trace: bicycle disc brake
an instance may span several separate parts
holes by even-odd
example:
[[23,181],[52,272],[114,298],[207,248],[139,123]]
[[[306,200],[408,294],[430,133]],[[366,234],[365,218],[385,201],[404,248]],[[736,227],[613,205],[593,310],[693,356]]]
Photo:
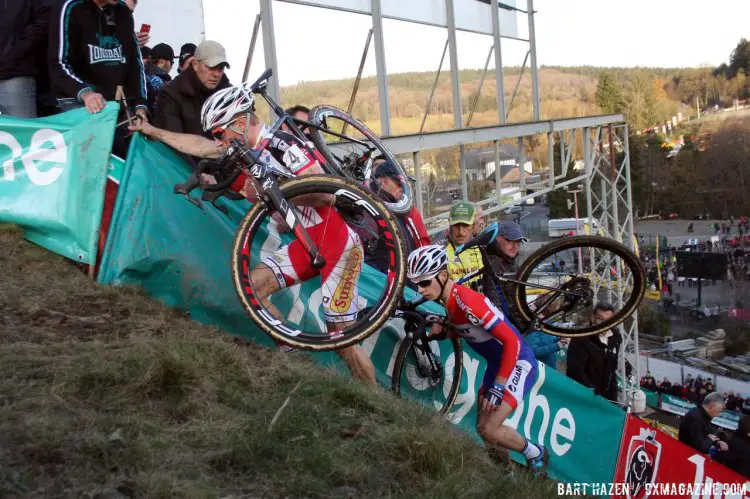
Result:
[[571,310],[578,304],[588,307],[593,305],[594,291],[588,278],[577,276],[563,284],[561,288],[576,294],[577,295],[565,294],[564,297],[562,306],[560,310],[567,312]]
[[420,377],[428,380],[430,385],[434,386],[438,385],[442,377],[443,366],[439,358],[434,353],[427,343],[419,344],[415,343],[413,347],[416,359],[417,372]]

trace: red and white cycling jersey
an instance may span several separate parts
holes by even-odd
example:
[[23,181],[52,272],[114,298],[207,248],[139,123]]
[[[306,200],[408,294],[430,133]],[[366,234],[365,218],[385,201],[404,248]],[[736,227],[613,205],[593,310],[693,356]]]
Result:
[[516,405],[530,389],[536,377],[537,365],[532,349],[523,339],[521,335],[498,308],[484,295],[465,286],[453,283],[446,309],[448,318],[455,328],[458,335],[466,339],[470,346],[488,361],[480,392],[486,391],[494,385],[497,378],[501,377],[506,379],[505,385],[506,389],[504,399],[515,409]]
[[[325,260],[325,266],[320,269],[313,268],[310,256],[300,242],[296,239],[272,253],[264,252],[262,262],[272,270],[281,289],[310,279],[319,274],[321,278],[322,302],[326,319],[330,322],[343,322],[355,320],[358,312],[358,282],[362,269],[364,254],[359,236],[351,229],[335,208],[328,206],[320,207],[296,206],[297,216]],[[261,162],[275,169],[297,175],[301,174],[310,167],[319,163],[315,156],[307,150],[302,142],[293,135],[280,131],[271,137],[269,128],[264,126],[259,143],[268,142],[268,146],[260,155]],[[243,186],[233,185],[233,190],[239,191],[244,185],[244,176],[241,176]]]

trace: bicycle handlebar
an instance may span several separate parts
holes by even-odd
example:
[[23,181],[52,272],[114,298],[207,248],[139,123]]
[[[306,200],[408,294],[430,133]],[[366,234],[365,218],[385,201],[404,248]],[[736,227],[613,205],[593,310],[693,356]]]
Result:
[[268,80],[273,74],[272,68],[267,68],[255,82],[251,86],[251,92],[257,93],[261,87],[264,81]]

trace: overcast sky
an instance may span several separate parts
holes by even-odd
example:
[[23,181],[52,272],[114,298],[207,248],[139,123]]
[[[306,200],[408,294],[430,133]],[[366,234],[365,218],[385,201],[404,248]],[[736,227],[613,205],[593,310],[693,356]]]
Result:
[[[741,37],[750,37],[750,0],[535,0],[538,60],[540,65],[645,66],[682,66],[717,65],[728,60],[729,54]],[[355,77],[361,53],[371,22],[368,16],[333,11],[274,1],[274,19],[281,85],[288,85],[303,81]],[[436,70],[446,38],[445,29],[388,20],[384,20],[384,33],[388,73]],[[228,74],[233,81],[238,81],[243,70],[254,19],[258,11],[258,0],[204,0],[206,37],[225,44],[232,67]],[[458,58],[460,68],[476,68],[484,65],[492,41],[490,36],[458,33]],[[503,39],[504,65],[520,65],[528,48],[528,43]],[[264,70],[262,39],[260,35],[251,71],[251,78]],[[375,74],[374,51],[371,47],[364,74]],[[527,18],[523,15],[519,20],[519,34],[526,37],[528,29]]]

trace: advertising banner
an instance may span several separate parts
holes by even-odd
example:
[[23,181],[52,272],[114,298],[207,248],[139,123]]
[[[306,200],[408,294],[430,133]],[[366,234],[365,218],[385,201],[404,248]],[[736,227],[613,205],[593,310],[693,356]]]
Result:
[[709,456],[701,454],[668,435],[648,425],[640,419],[629,415],[627,419],[618,461],[612,497],[632,499],[644,499],[649,497],[736,498],[748,498],[749,480],[713,460]]
[[640,387],[646,396],[646,406],[653,408],[659,408],[659,395],[657,392]]
[[[674,414],[683,415],[693,408],[697,407],[697,405],[683,399],[670,395],[662,394],[660,409]],[[736,431],[739,423],[740,414],[736,412],[724,410],[717,417],[712,420],[712,424]]]
[[104,196],[104,188],[118,109],[117,103],[109,103],[104,111],[91,116],[85,109],[79,109],[51,117],[35,119],[22,119],[0,115],[0,223],[11,223],[20,226],[29,240],[54,252],[81,263],[91,264],[95,262],[99,228]]
[[[411,0],[407,2],[396,0],[381,0],[381,14],[384,18],[417,23],[446,28],[447,24],[446,4],[445,0]],[[491,6],[492,2],[488,0],[452,0],[456,29],[481,34],[492,35]],[[276,0],[282,2],[323,7],[368,15],[372,13],[370,0]],[[498,7],[498,13],[500,24],[500,32],[502,37],[518,38],[519,34],[518,24],[519,18],[516,9],[516,0],[504,0],[503,5]],[[519,2],[522,10],[527,8],[526,2]]]

